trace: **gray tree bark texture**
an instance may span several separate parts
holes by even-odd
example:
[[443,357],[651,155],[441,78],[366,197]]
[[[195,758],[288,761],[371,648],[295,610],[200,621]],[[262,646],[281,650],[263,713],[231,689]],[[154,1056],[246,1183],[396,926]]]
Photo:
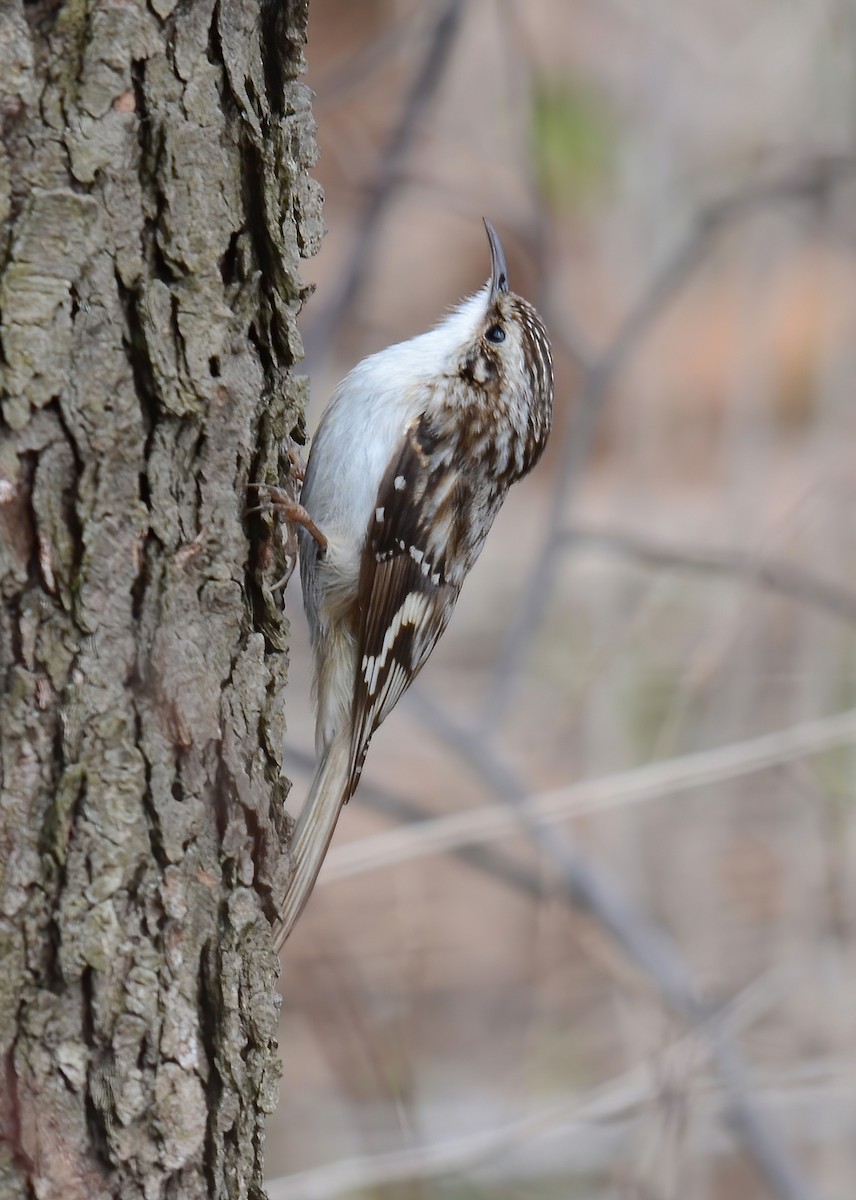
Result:
[[292,373],[302,351],[295,321],[305,295],[298,259],[316,250],[321,234],[321,193],[308,175],[316,148],[307,90],[299,81],[309,0],[0,0],[0,823],[0,1198],[261,1197],[264,1116],[277,1102],[277,964],[269,936],[270,894],[282,885],[287,834],[282,754],[287,625],[273,582],[283,553],[273,521],[246,517],[247,481],[285,477],[289,436],[300,434],[306,384]]

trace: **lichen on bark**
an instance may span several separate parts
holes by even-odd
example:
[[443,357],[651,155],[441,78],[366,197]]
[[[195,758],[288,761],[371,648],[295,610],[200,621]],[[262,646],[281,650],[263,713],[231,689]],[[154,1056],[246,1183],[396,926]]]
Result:
[[277,1099],[276,966],[268,931],[269,897],[282,883],[287,834],[282,756],[288,625],[276,592],[278,538],[269,521],[245,517],[248,479],[274,480],[288,472],[288,439],[300,436],[306,384],[294,371],[302,350],[295,320],[306,294],[298,267],[321,239],[320,191],[309,175],[316,148],[307,90],[300,81],[307,4],[216,0],[59,0],[4,0],[0,14],[0,900],[0,1200],[10,1197],[235,1197],[261,1194],[263,1121]]

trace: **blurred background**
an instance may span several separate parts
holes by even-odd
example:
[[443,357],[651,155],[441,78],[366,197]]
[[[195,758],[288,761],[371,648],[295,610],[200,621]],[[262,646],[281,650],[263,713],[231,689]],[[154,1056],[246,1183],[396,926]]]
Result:
[[[365,354],[422,331],[489,274],[482,214],[494,220],[505,245],[513,288],[536,302],[553,336],[557,376],[555,433],[544,461],[511,495],[465,588],[450,628],[420,679],[374,740],[358,795],[345,811],[313,901],[283,952],[282,1095],[267,1138],[271,1200],[337,1197],[694,1200],[852,1197],[856,1175],[856,438],[856,8],[846,0],[396,0],[311,0],[309,58],[329,234],[304,275],[318,286],[302,317],[312,386],[311,432],[336,381]],[[288,765],[295,809],[306,794],[313,756],[309,653],[296,576],[285,596],[293,627]]]

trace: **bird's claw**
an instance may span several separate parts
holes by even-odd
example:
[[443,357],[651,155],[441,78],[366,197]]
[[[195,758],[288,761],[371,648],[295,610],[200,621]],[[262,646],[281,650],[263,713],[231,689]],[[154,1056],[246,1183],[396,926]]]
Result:
[[275,511],[286,524],[301,526],[307,530],[317,543],[321,554],[326,553],[328,543],[326,537],[303,506],[282,488],[275,485],[249,484],[249,488],[258,488],[267,487],[270,494],[270,501],[245,510],[249,513],[267,511]]

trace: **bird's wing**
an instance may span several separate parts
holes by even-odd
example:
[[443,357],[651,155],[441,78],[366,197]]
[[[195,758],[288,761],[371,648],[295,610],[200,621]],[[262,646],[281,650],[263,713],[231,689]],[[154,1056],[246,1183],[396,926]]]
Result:
[[380,486],[363,556],[358,593],[360,620],[357,675],[353,697],[350,796],[356,787],[371,736],[395,705],[427,659],[447,625],[459,593],[464,571],[447,572],[447,557],[454,563],[461,537],[466,535],[460,520],[469,483],[455,468],[451,448],[442,448],[424,416],[412,423]]

